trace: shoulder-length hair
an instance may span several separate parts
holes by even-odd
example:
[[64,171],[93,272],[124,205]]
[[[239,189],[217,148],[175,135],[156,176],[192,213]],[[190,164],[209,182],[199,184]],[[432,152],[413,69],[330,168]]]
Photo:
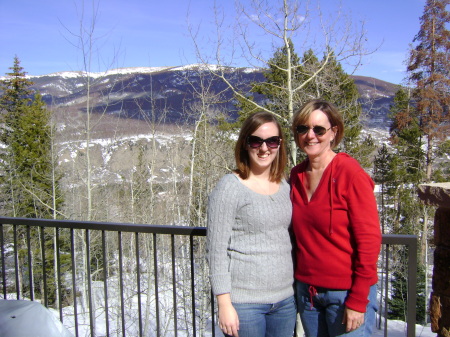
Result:
[[319,110],[326,114],[331,125],[335,133],[335,137],[331,145],[332,149],[336,148],[342,139],[344,135],[344,126],[341,114],[335,106],[331,103],[325,100],[319,99],[314,99],[304,104],[300,109],[295,112],[293,117],[291,129],[295,137],[295,141],[298,147],[299,145],[299,138],[297,135],[296,129],[298,125],[303,125],[307,123],[312,112],[316,110]]
[[272,122],[277,126],[278,132],[278,136],[282,139],[277,154],[277,156],[271,164],[270,173],[270,181],[279,182],[284,178],[284,173],[287,163],[287,158],[285,140],[280,124],[273,114],[266,112],[256,112],[248,117],[244,122],[241,128],[237,142],[235,146],[235,158],[237,169],[234,171],[244,180],[248,178],[250,173],[250,164],[247,143],[247,137],[257,130],[261,125]]

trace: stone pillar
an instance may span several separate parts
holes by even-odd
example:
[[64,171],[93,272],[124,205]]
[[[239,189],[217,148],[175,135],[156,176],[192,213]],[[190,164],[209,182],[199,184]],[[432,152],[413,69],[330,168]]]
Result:
[[430,308],[431,330],[439,335],[439,337],[450,337],[450,182],[439,183],[419,185],[418,197],[428,205],[437,206],[434,221],[434,239],[436,247],[434,254],[434,265],[432,283],[432,292],[430,298]]

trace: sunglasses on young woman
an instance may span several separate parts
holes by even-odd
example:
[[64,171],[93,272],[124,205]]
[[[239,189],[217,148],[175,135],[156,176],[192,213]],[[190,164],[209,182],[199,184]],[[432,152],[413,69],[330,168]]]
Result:
[[268,148],[276,148],[280,145],[281,141],[281,137],[277,136],[270,137],[266,139],[263,139],[257,136],[252,135],[247,137],[247,144],[252,148],[257,148],[261,147],[264,142]]

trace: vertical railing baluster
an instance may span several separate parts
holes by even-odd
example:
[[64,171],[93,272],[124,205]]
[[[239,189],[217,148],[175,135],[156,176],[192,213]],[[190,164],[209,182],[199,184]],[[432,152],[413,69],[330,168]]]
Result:
[[408,284],[407,313],[407,337],[415,337],[415,324],[408,323],[409,322],[415,322],[416,316],[416,303],[417,295],[416,291],[417,287],[417,240],[412,239],[408,247],[409,258],[408,259]]
[[92,291],[91,267],[90,246],[90,230],[86,228],[85,233],[85,240],[86,262],[86,269],[88,288],[88,299],[89,313],[90,329],[91,337],[95,337],[96,335],[95,330],[96,332],[95,325],[95,316],[93,310],[94,306],[92,300],[93,302]]
[[384,249],[382,244],[381,255],[381,270],[380,274],[381,278],[380,283],[381,287],[380,292],[380,296],[379,307],[380,309],[378,313],[378,321],[376,325],[379,329],[381,329],[381,325],[383,308],[383,302],[385,277],[384,265],[385,255],[385,246]]
[[194,277],[195,273],[194,262],[193,239],[193,235],[190,235],[189,246],[190,244],[190,261],[191,277],[191,281],[192,307],[192,316],[193,332],[193,336],[196,336],[196,322],[195,301],[195,284]]
[[158,291],[159,287],[158,282],[158,270],[157,265],[158,267],[157,250],[157,237],[155,233],[153,233],[153,245],[154,265],[154,274],[155,294],[156,315],[156,331],[157,337],[161,336],[160,331],[160,325],[159,306],[159,298]]
[[58,304],[60,319],[62,323],[63,321],[62,299],[62,293],[61,272],[61,266],[60,251],[59,246],[60,248],[60,228],[56,226],[55,231],[55,242],[56,244],[54,248],[56,256],[56,267],[57,269],[56,274],[57,278],[55,281],[57,285],[58,297]]
[[17,225],[13,225],[13,232],[14,252],[15,271],[16,291],[16,297],[19,301],[21,293],[19,269],[18,249],[17,229]]
[[109,337],[109,317],[108,288],[108,284],[107,280],[108,276],[108,261],[107,257],[106,240],[106,234],[104,230],[101,231],[102,235],[102,242],[103,264],[103,272],[104,286],[105,308],[105,314],[106,332],[106,336]]
[[389,275],[389,256],[390,258],[389,250],[390,246],[388,243],[386,246],[386,254],[385,273],[385,299],[384,318],[384,337],[387,337],[387,333],[388,305],[388,295]]
[[124,296],[123,274],[123,263],[122,242],[122,232],[118,231],[118,242],[119,264],[119,284],[121,311],[122,334],[123,337],[127,336],[126,335],[125,315]]
[[136,266],[136,273],[138,304],[138,316],[139,322],[138,320],[139,328],[139,336],[142,337],[143,333],[142,320],[141,296],[140,275],[140,264],[139,243],[139,233],[135,232],[135,244]]
[[211,293],[211,309],[212,317],[211,315],[212,325],[212,337],[215,337],[215,303],[215,297],[212,291],[211,289]]
[[32,257],[31,240],[30,227],[28,224],[26,227],[26,241],[28,253],[27,255],[28,263],[28,273],[30,289],[30,297],[31,301],[34,301],[34,285],[33,268],[32,263],[33,265]]
[[2,271],[2,277],[3,295],[3,299],[7,299],[7,288],[6,275],[5,256],[4,236],[3,232],[4,228],[3,224],[0,224],[0,239],[1,251]]
[[45,244],[45,233],[44,228],[45,227],[41,226],[39,227],[41,239],[41,248],[42,268],[42,274],[44,286],[44,292],[43,297],[44,295],[44,306],[48,308],[48,304],[47,283],[46,263]]
[[74,229],[70,227],[70,239],[71,245],[70,249],[71,253],[72,275],[72,284],[74,312],[75,332],[75,337],[79,337],[78,324],[78,318],[77,297],[76,277],[75,246],[75,242]]
[[177,289],[176,284],[176,276],[175,255],[175,243],[174,236],[175,235],[171,234],[171,245],[172,265],[172,284],[173,298],[174,318],[174,327],[175,337],[179,336],[178,335],[177,308],[177,298],[176,293]]

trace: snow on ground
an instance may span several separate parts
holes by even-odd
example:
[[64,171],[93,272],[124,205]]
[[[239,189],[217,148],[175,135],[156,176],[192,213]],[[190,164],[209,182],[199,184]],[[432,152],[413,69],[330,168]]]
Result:
[[[406,337],[406,323],[402,321],[392,320],[388,320],[388,327],[387,332],[388,330],[387,337]],[[430,326],[425,327],[420,325],[416,325],[416,332],[415,337],[434,337],[438,335],[432,332]],[[380,330],[376,328],[373,333],[372,337],[384,337],[384,329]],[[382,325],[384,325],[384,321],[382,321]]]
[[[405,322],[396,320],[388,320],[387,327],[387,337],[406,337],[406,329],[407,327]],[[83,315],[81,313],[81,307],[78,312],[79,336],[89,336],[90,332],[89,318],[87,314]],[[64,313],[64,325],[73,333],[75,333],[73,311],[73,307],[66,307],[63,309]],[[426,326],[416,325],[416,337],[435,337],[438,335],[432,332],[430,326]],[[375,328],[372,337],[384,337],[384,319],[382,319],[381,326],[382,324],[382,329]],[[106,331],[103,320],[97,317],[96,324],[97,325],[96,330],[102,331]],[[119,326],[117,321],[110,321],[110,328],[113,330]],[[52,312],[57,319],[59,319],[59,311],[54,309],[49,308],[50,312]],[[220,329],[216,326],[216,336],[222,336]],[[117,336],[117,332],[113,332],[112,335]],[[172,336],[170,332],[166,336]],[[184,331],[180,334],[184,336]],[[206,334],[210,337],[210,332]],[[14,296],[9,298],[15,298]]]

